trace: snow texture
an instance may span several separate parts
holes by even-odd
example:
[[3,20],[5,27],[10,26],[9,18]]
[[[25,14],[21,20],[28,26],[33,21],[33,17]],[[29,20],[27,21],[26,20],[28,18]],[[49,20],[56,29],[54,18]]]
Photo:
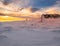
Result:
[[0,23],[0,46],[60,46],[60,20],[59,22],[60,18],[56,19],[52,19],[54,18],[50,19],[43,19],[43,20],[41,23],[39,19],[35,19],[30,21],[22,21],[16,22],[18,21],[14,22],[3,22],[5,23],[1,22]]

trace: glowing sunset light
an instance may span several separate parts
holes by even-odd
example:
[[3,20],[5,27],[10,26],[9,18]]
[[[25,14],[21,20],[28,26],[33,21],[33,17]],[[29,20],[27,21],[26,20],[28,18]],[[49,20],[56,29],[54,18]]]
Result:
[[20,18],[16,17],[6,16],[0,16],[0,22],[7,22],[18,21],[25,21],[27,19],[25,18]]
[[8,18],[10,16],[3,16],[3,18]]

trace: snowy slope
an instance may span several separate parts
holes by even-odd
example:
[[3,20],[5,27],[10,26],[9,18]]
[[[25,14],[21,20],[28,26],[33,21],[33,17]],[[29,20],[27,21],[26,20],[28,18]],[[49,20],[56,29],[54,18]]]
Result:
[[41,23],[39,19],[35,19],[30,21],[21,21],[17,22],[19,21],[11,22],[3,22],[5,23],[1,22],[0,23],[0,46],[60,46],[60,21],[59,23],[60,19],[60,18],[56,19],[52,19],[54,18],[50,19],[43,19],[43,23],[42,21]]

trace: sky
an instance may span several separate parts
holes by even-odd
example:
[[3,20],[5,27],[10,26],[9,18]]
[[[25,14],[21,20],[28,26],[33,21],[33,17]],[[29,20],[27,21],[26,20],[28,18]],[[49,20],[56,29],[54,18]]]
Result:
[[[60,0],[0,0],[0,9],[2,7],[2,9],[16,10],[15,11],[19,10],[20,8],[26,8],[26,7],[28,8],[31,7],[31,8],[40,8],[40,9],[43,9],[44,12],[44,9],[47,9],[47,10],[54,9],[55,12],[55,9],[60,10]],[[54,8],[56,8],[54,9]],[[8,8],[7,8],[8,7]],[[46,11],[46,10],[45,11]]]
[[50,6],[55,5],[57,0],[31,0],[33,1],[32,6],[33,7],[46,7]]
[[[48,11],[51,12],[51,11],[59,11],[60,14],[60,0],[0,0],[0,9],[2,7],[6,9],[14,10],[17,11],[17,10],[20,10],[20,8],[39,8],[42,9],[42,13],[43,11],[47,11],[48,12]],[[6,6],[8,6],[6,7]],[[8,7],[8,8],[7,8]]]
[[[0,0],[5,5],[13,4],[15,7],[16,5],[20,7],[38,7],[38,8],[41,8],[41,7],[49,7],[49,6],[52,6],[55,5],[57,1],[60,1],[60,0]],[[15,4],[15,5],[14,4]]]

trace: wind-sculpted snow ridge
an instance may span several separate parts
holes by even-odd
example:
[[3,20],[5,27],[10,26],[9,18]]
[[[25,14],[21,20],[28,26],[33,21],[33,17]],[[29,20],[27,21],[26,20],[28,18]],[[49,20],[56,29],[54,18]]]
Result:
[[[56,30],[54,31],[58,30],[59,32],[60,28],[60,25],[59,27],[60,23],[60,21],[59,23],[60,18],[55,18],[57,19],[52,18],[46,19],[44,18],[42,22],[41,21],[40,19],[36,19],[28,21],[20,21],[10,22],[6,22],[2,24],[3,29],[7,30],[8,31],[13,30],[11,29],[16,30],[26,30],[39,31],[52,31]],[[1,29],[2,29],[2,28],[1,27]]]
[[54,18],[45,19],[45,17],[41,23],[41,20],[40,19],[36,19],[28,21],[29,20],[25,21],[20,21],[10,22],[6,22],[2,23],[4,22],[0,23],[0,34],[7,32],[16,31],[34,31],[32,32],[37,31],[41,31],[46,32],[44,31],[52,32],[50,31],[55,32],[60,32],[60,21],[59,23],[60,18],[52,19]]

